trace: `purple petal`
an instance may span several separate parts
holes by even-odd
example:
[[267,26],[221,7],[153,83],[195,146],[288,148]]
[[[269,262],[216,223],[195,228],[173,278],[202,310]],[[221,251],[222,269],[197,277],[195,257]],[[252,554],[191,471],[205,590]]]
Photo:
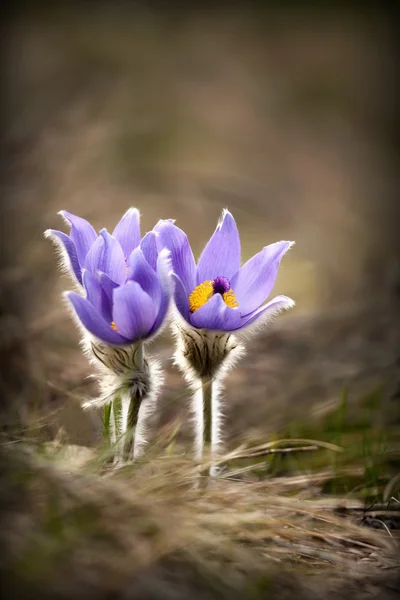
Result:
[[197,272],[197,285],[207,280],[213,280],[220,276],[230,279],[236,274],[239,269],[241,252],[239,235],[235,221],[229,211],[224,210],[217,227],[203,251],[199,260]]
[[258,326],[265,324],[271,320],[278,314],[284,310],[291,308],[295,305],[294,301],[288,297],[281,295],[275,297],[266,304],[262,306],[245,317],[242,317],[242,321],[239,328],[247,327],[254,323]]
[[173,272],[172,277],[175,284],[174,299],[176,306],[180,313],[186,321],[190,322],[189,309],[189,303],[187,294],[180,278]]
[[80,217],[74,215],[62,209],[59,213],[68,223],[71,226],[70,237],[76,246],[77,254],[81,267],[84,266],[85,259],[90,248],[97,238],[97,233],[88,221]]
[[244,316],[256,309],[266,300],[274,287],[281,259],[293,243],[288,241],[282,241],[267,246],[245,263],[231,281],[231,286],[238,300],[240,312]]
[[102,288],[107,298],[107,299],[110,306],[111,308],[113,304],[113,292],[116,287],[118,287],[118,284],[117,284],[109,278],[109,276],[104,273],[98,271],[97,274],[99,278]]
[[152,268],[156,270],[158,254],[157,246],[156,235],[153,231],[147,233],[143,238],[140,244],[140,247],[147,261]]
[[173,270],[181,280],[188,296],[196,286],[196,267],[193,255],[187,236],[182,230],[175,226],[172,220],[160,220],[154,228],[157,234],[157,246],[159,251],[166,247],[170,252]]
[[236,329],[240,326],[240,321],[241,319],[239,310],[228,307],[220,294],[215,294],[208,302],[191,315],[190,320],[191,324],[195,327],[213,330],[226,331],[230,331]]
[[104,229],[100,231],[100,235],[92,246],[86,258],[85,264],[85,268],[94,273],[100,271],[106,274],[116,283],[120,285],[126,281],[126,265],[123,252],[119,242]]
[[77,316],[82,324],[90,333],[106,343],[117,345],[127,344],[129,341],[111,328],[111,324],[106,322],[100,315],[89,301],[78,294],[74,292],[67,292],[65,295],[71,303],[75,311]]
[[86,298],[101,315],[106,322],[111,323],[112,319],[112,313],[111,309],[112,305],[109,298],[105,292],[98,277],[90,272],[84,269],[82,275],[83,281],[83,285],[86,291]]
[[45,232],[45,237],[51,240],[56,246],[60,252],[63,262],[66,263],[67,268],[72,272],[79,283],[82,284],[82,276],[81,269],[75,245],[69,236],[62,232],[50,229]]
[[130,208],[123,216],[115,228],[112,235],[119,242],[127,261],[132,251],[139,245],[141,237],[140,232],[140,216],[139,211],[135,208]]
[[143,290],[151,297],[154,302],[155,307],[157,312],[161,299],[161,289],[159,280],[156,273],[146,260],[142,251],[139,247],[132,252],[129,258],[127,278],[138,282]]
[[173,273],[169,250],[165,249],[159,253],[157,264],[157,274],[161,291],[161,297],[157,316],[151,331],[150,334],[154,334],[162,325],[165,320],[169,308],[172,295],[172,290],[173,286],[172,277]]
[[117,288],[114,292],[114,298],[113,315],[115,324],[118,332],[132,342],[148,337],[156,318],[156,310],[153,302],[149,295],[142,289],[139,283],[133,281],[129,281],[124,285]]

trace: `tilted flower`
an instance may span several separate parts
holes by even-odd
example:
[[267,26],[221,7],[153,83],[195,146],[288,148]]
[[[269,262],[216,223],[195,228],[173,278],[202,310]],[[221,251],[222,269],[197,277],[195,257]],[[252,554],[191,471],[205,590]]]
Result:
[[65,296],[82,333],[82,346],[90,361],[94,363],[99,372],[100,396],[92,401],[86,402],[84,406],[104,407],[105,437],[116,442],[116,459],[130,455],[137,456],[145,440],[143,433],[147,416],[152,411],[162,380],[159,364],[145,353],[145,342],[160,332],[166,320],[172,294],[171,266],[168,249],[157,251],[156,234],[150,231],[141,240],[138,210],[131,208],[124,215],[111,234],[103,228],[98,235],[87,221],[64,211],[60,212],[72,227],[69,236],[60,231],[48,230],[45,235],[55,241],[62,254],[63,264],[78,283],[78,292],[65,292]]
[[[115,423],[112,438],[115,442],[124,434],[125,440],[119,448],[120,456],[138,456],[145,439],[143,433],[147,415],[152,412],[162,379],[157,362],[145,356],[143,342],[159,333],[165,323],[171,297],[171,285],[169,253],[166,249],[160,252],[154,263],[151,257],[146,259],[145,252],[140,245],[132,252],[126,265],[117,240],[113,239],[105,229],[100,233],[104,245],[98,244],[89,261],[92,270],[82,269],[82,281],[86,296],[69,291],[65,295],[72,306],[79,325],[83,331],[83,344],[90,358],[94,358],[102,374],[100,382],[102,392],[101,397],[85,406],[105,406],[105,417]],[[112,402],[111,414],[106,408]],[[156,236],[150,231],[147,238]],[[125,280],[119,285],[115,280]],[[123,269],[127,274],[122,277]]]
[[281,311],[294,306],[294,301],[286,296],[280,295],[273,298],[267,304],[263,304],[270,294],[275,284],[281,259],[294,243],[287,241],[276,242],[265,247],[240,267],[241,250],[239,234],[233,217],[229,211],[224,210],[217,227],[203,251],[197,265],[186,234],[170,220],[160,220],[154,229],[158,234],[157,241],[159,248],[166,247],[171,251],[171,259],[174,272],[175,288],[174,298],[176,306],[184,320],[194,328],[228,332],[237,332],[252,325],[269,319]]
[[[170,266],[167,250],[161,251],[154,263],[150,264],[141,245],[132,252],[126,264],[119,242],[104,229],[91,250],[86,263],[91,268],[82,270],[82,281],[86,297],[74,292],[66,292],[65,295],[71,304],[79,321],[88,332],[103,342],[114,346],[128,345],[153,337],[163,325],[168,311],[171,294],[171,279],[169,274]],[[157,237],[151,231],[146,237]]]

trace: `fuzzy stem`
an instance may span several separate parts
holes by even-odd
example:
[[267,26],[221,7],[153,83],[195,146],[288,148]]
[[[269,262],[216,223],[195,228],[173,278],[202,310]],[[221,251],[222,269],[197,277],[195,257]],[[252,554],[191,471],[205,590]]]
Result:
[[117,442],[121,436],[121,432],[122,426],[121,428],[122,408],[122,401],[120,396],[116,395],[113,400],[112,405],[112,409],[114,421],[114,430],[115,436],[114,434],[115,440],[113,441]]
[[203,417],[203,454],[210,454],[212,445],[212,417],[213,419],[212,410],[212,382],[209,380],[203,380],[202,383]]
[[[140,394],[136,393],[137,394],[132,394],[129,400],[129,404],[125,434],[127,434],[124,445],[124,456],[127,458],[131,456],[135,457],[135,441],[134,439],[138,423],[139,413],[140,408],[143,398]],[[144,353],[143,352],[143,345],[139,343],[135,352],[134,360],[137,370],[141,371],[143,368]]]
[[111,442],[111,433],[110,428],[111,422],[110,424],[111,418],[112,406],[111,402],[104,406],[104,411],[103,432],[103,437],[107,446],[110,446]]
[[[203,427],[201,446],[201,458],[207,461],[212,457],[213,435],[213,417],[214,419],[212,401],[212,381],[208,379],[202,379],[202,429]],[[203,481],[205,486],[207,485],[207,481],[211,470],[208,468],[202,472]]]
[[122,420],[122,400],[120,396],[116,395],[112,402],[112,410],[111,408],[112,416],[112,442],[115,448],[114,459],[113,459],[115,464],[118,463],[121,457],[121,453],[119,449],[121,442],[120,442],[122,426],[121,422]]
[[141,404],[142,399],[134,395],[130,398],[128,411],[126,432],[127,434],[124,445],[124,454],[125,458],[129,458],[131,456],[135,454],[135,442],[134,438],[138,422],[139,411]]

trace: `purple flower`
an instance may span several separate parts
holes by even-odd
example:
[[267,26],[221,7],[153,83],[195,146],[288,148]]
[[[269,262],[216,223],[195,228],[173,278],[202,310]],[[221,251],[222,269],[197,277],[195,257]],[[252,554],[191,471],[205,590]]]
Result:
[[[82,279],[86,297],[74,292],[66,292],[65,295],[71,304],[80,323],[90,333],[105,343],[113,345],[127,345],[154,336],[165,322],[171,295],[171,286],[169,254],[167,250],[160,252],[153,268],[145,254],[143,248],[139,246],[130,255],[127,268],[121,251],[114,251],[109,261],[105,262],[99,260],[97,266],[107,267],[108,274],[94,265],[95,273],[87,269],[82,270]],[[122,273],[122,268],[127,270],[127,276],[120,285],[112,279],[109,273]],[[111,236],[106,232],[104,239]],[[115,240],[115,245],[120,243]],[[150,231],[150,235],[156,235]]]
[[73,273],[85,293],[85,297],[75,292],[69,292],[65,294],[72,306],[80,324],[90,333],[104,342],[114,345],[126,345],[151,337],[157,333],[165,320],[171,295],[171,279],[169,273],[169,251],[158,252],[155,232],[149,232],[141,239],[140,233],[139,214],[138,209],[131,208],[124,215],[115,228],[112,235],[104,228],[98,235],[88,221],[64,211],[60,213],[72,227],[69,236],[60,231],[48,230],[45,235],[55,241],[61,250],[66,265]]
[[176,306],[183,318],[194,328],[224,331],[235,331],[270,318],[277,313],[294,305],[294,301],[283,295],[276,296],[267,303],[263,304],[270,294],[275,283],[281,259],[294,242],[282,241],[267,246],[240,267],[241,254],[239,233],[234,219],[228,210],[224,210],[217,227],[203,251],[198,262],[197,267],[186,234],[174,224],[173,220],[161,220],[154,229],[157,233],[157,243],[159,248],[165,247],[170,250],[175,284],[174,298]]
[[104,228],[98,235],[90,223],[84,219],[63,210],[59,213],[71,228],[70,235],[56,230],[47,230],[44,235],[54,241],[61,252],[64,266],[72,273],[79,284],[83,285],[82,273],[84,268],[94,274],[97,269],[107,274],[115,283],[121,284],[127,280],[127,264],[132,253],[141,243],[144,254],[154,268],[157,255],[157,251],[154,237],[145,236],[141,242],[139,210],[131,207],[118,222],[111,236]]

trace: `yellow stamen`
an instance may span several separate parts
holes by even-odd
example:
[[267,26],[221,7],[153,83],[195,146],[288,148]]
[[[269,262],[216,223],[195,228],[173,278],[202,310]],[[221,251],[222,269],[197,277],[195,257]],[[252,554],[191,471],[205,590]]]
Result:
[[239,306],[236,296],[232,289],[229,289],[229,291],[224,293],[222,297],[227,306],[231,308],[235,308]]
[[[213,280],[207,280],[196,287],[190,295],[189,300],[190,310],[192,313],[196,311],[208,301],[212,297],[214,293],[213,284]],[[231,288],[230,290],[224,293],[222,297],[227,306],[231,308],[235,308],[239,306],[236,296]]]
[[201,284],[196,287],[190,295],[189,298],[190,311],[194,312],[202,306],[212,297],[213,293],[213,280],[207,280]]
[[112,321],[110,327],[111,325],[111,328],[115,331],[117,331],[117,328],[114,321]]

